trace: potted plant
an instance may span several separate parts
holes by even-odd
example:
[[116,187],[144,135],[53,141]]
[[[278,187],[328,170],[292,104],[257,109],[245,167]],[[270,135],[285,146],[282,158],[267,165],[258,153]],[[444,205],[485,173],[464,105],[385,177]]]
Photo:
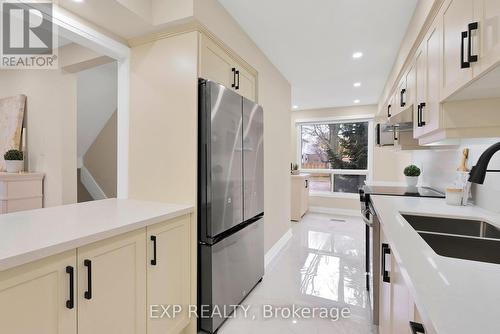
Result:
[[420,168],[419,168],[415,165],[408,165],[404,170],[404,174],[406,178],[407,185],[410,187],[416,187],[416,186],[418,182],[418,177],[420,176],[421,172]]
[[292,165],[292,169],[291,171],[292,175],[298,175],[300,173],[298,169],[298,165],[297,163],[293,163]]
[[24,160],[23,152],[20,151],[16,149],[11,149],[4,154],[4,158],[6,166],[7,172],[10,173],[18,173],[22,171],[24,167]]

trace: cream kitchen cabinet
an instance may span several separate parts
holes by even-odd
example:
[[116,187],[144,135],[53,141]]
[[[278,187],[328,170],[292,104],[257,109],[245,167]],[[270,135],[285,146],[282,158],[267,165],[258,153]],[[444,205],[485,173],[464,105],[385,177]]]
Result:
[[291,219],[294,221],[300,221],[303,215],[308,211],[309,207],[309,182],[310,174],[302,174],[298,175],[291,175]]
[[200,33],[200,47],[201,51],[200,58],[200,67],[201,71],[200,76],[206,79],[212,80],[221,84],[229,88],[235,88],[236,78],[234,67],[234,62],[227,52],[226,52],[211,39]]
[[96,333],[119,334],[141,334],[146,332],[146,232],[144,228],[129,233],[82,247],[78,249],[78,334],[92,334]]
[[[478,23],[478,29],[479,39],[476,35],[477,40],[479,40],[479,61],[478,65],[482,73],[500,61],[500,1],[496,0],[475,0],[474,2],[475,18]],[[476,53],[473,45],[473,53]],[[470,21],[469,24],[474,22]]]
[[[425,327],[422,322],[412,296],[404,279],[400,267],[397,262],[390,244],[384,233],[381,227],[380,242],[381,252],[380,265],[382,269],[379,290],[379,334],[413,334],[411,326],[418,328],[419,325]],[[425,332],[415,332],[419,334]]]
[[[0,248],[0,333],[19,334],[91,334],[100,333],[113,334],[180,333],[193,321],[184,312],[171,321],[162,319],[153,325],[149,321],[149,303],[189,305],[195,302],[195,280],[196,238],[192,226],[192,208],[188,206],[131,200],[108,199],[91,203],[56,207],[25,214],[21,212],[11,215],[0,216],[3,235],[14,233],[12,242],[7,238],[3,241],[6,247]],[[23,222],[23,231],[14,228],[20,218]]]
[[77,310],[75,302],[76,272],[76,250],[66,252],[25,265],[0,272],[0,332],[12,334],[77,334]]
[[245,97],[253,101],[257,102],[257,73],[247,65],[240,61],[237,56],[228,50],[219,43],[217,43],[210,37],[203,33],[200,33],[200,52],[199,59],[200,77],[217,82]]
[[441,17],[443,24],[443,64],[442,81],[443,87],[442,94],[444,99],[463,86],[473,78],[473,68],[472,64],[477,61],[477,55],[473,55],[473,38],[469,35],[474,32],[471,25],[474,21],[474,0],[447,0],[444,4]]
[[188,311],[191,298],[190,291],[190,260],[191,256],[190,249],[190,216],[183,216],[169,221],[147,227],[147,239],[150,244],[148,248],[147,279],[147,305],[180,305],[183,309],[173,318],[148,318],[147,329],[147,334],[169,334],[178,333],[188,325],[190,321]]
[[390,278],[390,274],[392,262],[391,250],[387,239],[381,229],[380,234],[380,239],[381,243],[380,247],[380,259],[381,263],[380,265],[382,278],[379,284],[379,334],[391,334],[392,332],[391,326],[392,320],[391,304],[392,296],[392,292]]
[[437,20],[428,32],[416,54],[415,63],[416,87],[416,111],[414,108],[414,137],[417,138],[439,129],[440,123],[440,111],[441,107],[440,100],[440,92],[441,48],[441,33],[442,27],[441,20]]

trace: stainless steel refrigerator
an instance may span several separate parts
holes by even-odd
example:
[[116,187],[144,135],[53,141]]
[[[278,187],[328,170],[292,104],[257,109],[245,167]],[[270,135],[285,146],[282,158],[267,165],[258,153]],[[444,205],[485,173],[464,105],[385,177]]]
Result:
[[[226,318],[217,316],[211,317],[206,315],[217,310],[231,310],[231,305],[240,304],[248,294],[261,280],[264,273],[264,250],[263,239],[264,235],[263,152],[263,109],[258,105],[223,86],[211,81],[199,79],[199,101],[198,180],[198,300],[199,330],[211,333],[216,332]],[[211,310],[206,314],[201,314],[202,309]]]

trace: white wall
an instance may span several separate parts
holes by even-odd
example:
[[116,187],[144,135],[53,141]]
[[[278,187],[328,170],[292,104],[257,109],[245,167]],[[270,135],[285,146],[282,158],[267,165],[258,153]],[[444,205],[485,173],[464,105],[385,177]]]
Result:
[[[457,177],[456,171],[462,156],[462,150],[466,147],[470,149],[469,158],[469,168],[471,168],[477,161],[482,152],[492,144],[500,141],[500,137],[495,139],[463,140],[460,148],[454,148],[425,151],[414,151],[413,157],[413,161],[422,168],[422,174],[421,181],[423,185],[434,187],[439,190],[443,191],[448,187],[453,184]],[[487,173],[484,185],[473,185],[472,189],[473,193],[473,199],[478,206],[500,213],[500,173]],[[500,169],[500,152],[494,156],[489,165],[489,169]]]
[[289,169],[291,159],[290,150],[290,126],[291,88],[288,82],[237,23],[216,0],[195,0],[195,17],[213,33],[231,48],[248,63],[258,71],[258,92],[259,102],[264,108],[264,165],[265,229],[265,250],[269,250],[286,232],[290,227],[290,177]]
[[76,76],[56,70],[0,70],[0,98],[24,93],[27,97],[26,111],[27,123],[28,161],[29,171],[45,172],[44,189],[44,203],[45,207],[75,203],[77,194],[76,187]]
[[77,73],[77,156],[80,161],[117,108],[117,66],[116,62],[112,62],[82,71]]

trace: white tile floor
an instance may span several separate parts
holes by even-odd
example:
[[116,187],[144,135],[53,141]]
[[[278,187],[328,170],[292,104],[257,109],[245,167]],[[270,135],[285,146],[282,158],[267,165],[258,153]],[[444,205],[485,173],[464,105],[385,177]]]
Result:
[[[354,334],[375,333],[370,324],[367,294],[365,287],[364,224],[360,218],[313,213],[308,213],[300,223],[294,223],[292,228],[293,236],[288,245],[284,248],[267,269],[264,279],[247,298],[243,304],[251,307],[248,318],[243,316],[244,312],[240,310],[234,319],[229,319],[219,330],[219,334],[272,333],[284,334],[288,333],[327,334],[336,333]],[[290,307],[295,304],[300,307],[350,308],[351,316],[334,321],[330,319],[292,319],[263,319],[263,305],[283,306]]]

